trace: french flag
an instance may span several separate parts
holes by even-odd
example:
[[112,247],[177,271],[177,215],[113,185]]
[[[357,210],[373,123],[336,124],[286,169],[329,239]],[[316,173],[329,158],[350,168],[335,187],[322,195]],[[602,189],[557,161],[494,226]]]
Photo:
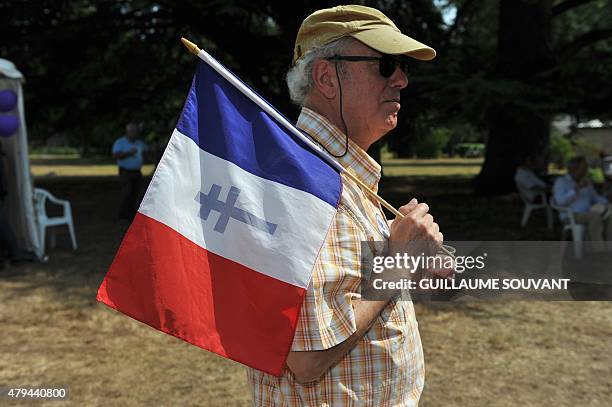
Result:
[[98,301],[154,328],[225,357],[277,376],[281,374],[292,342],[301,306],[311,277],[314,264],[338,207],[341,191],[340,170],[305,137],[283,117],[205,52],[200,50],[200,62],[182,113],[139,209],[98,292]]

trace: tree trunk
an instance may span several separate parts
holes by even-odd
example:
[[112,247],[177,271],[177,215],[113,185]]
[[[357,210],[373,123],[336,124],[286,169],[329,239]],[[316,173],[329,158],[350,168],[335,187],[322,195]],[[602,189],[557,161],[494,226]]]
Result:
[[[485,161],[480,173],[475,180],[476,192],[482,194],[494,194],[505,193],[515,190],[513,178],[517,166],[529,155],[535,156],[541,170],[545,173],[548,160],[549,132],[550,115],[546,112],[537,111],[525,104],[530,98],[520,97],[523,103],[518,103],[509,98],[494,104],[489,113],[490,122]],[[512,81],[530,88],[540,85],[534,80],[535,75],[550,67],[554,63],[550,41],[551,0],[501,0],[500,5],[496,76],[501,80]]]
[[391,150],[397,154],[397,158],[412,158],[414,151],[414,145],[417,139],[417,134],[419,134],[415,124],[417,122],[408,117],[408,113],[404,112],[404,117],[401,112],[398,119],[398,126],[388,134],[385,138],[388,142]]

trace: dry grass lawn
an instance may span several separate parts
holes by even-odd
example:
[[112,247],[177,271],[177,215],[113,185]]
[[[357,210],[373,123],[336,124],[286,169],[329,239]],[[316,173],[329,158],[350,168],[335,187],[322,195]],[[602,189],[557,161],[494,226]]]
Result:
[[[482,162],[481,158],[428,159],[394,159],[388,158],[383,161],[385,169],[385,174],[389,176],[452,176],[467,177],[475,175],[479,172]],[[93,160],[89,159],[82,159],[77,155],[54,156],[36,155],[31,158],[31,170],[33,175],[37,177],[56,177],[116,176],[117,172],[117,167],[110,159]],[[153,170],[153,165],[145,165],[142,172],[146,175],[150,175]]]
[[[115,220],[119,189],[115,177],[96,176],[38,178],[36,184],[72,201],[80,248],[75,254],[69,250],[67,236],[58,233],[58,248],[49,250],[49,262],[0,269],[0,322],[3,334],[0,339],[0,386],[68,386],[71,394],[69,402],[12,402],[7,405],[144,406],[223,406],[248,405],[250,400],[243,367],[161,333],[97,304],[95,294],[126,228]],[[421,406],[609,406],[612,396],[612,305],[608,302],[468,302],[441,304],[416,304],[417,315],[425,351],[427,375]],[[527,230],[517,227],[521,209],[517,196],[481,199],[470,195],[467,182],[450,178],[396,178],[385,181],[384,194],[396,204],[413,195],[428,202],[450,239],[555,239],[558,233],[545,230],[543,216],[534,215]]]
[[382,160],[385,175],[394,177],[397,176],[414,176],[418,177],[427,176],[450,176],[471,177],[477,175],[480,170],[483,160],[482,158],[456,158],[426,159],[399,159],[387,158]]

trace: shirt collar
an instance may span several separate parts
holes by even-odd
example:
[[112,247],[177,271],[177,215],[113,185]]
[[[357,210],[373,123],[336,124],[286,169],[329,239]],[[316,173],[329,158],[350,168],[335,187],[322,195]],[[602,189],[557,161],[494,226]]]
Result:
[[[345,152],[345,148],[346,138],[345,134],[322,115],[308,108],[303,107],[297,122],[297,127],[304,131],[313,139],[334,155],[339,155]],[[348,150],[347,154],[336,159],[343,167],[376,192],[381,175],[381,166],[360,147],[350,139],[348,141]]]

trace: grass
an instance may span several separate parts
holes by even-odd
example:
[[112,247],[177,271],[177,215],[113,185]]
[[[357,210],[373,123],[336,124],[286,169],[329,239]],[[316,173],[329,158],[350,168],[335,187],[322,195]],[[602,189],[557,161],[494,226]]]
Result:
[[[32,174],[36,177],[80,177],[113,176],[117,174],[117,165],[110,159],[105,157],[89,159],[82,158],[77,154],[53,155],[37,154],[31,154],[30,159]],[[428,177],[433,176],[450,176],[462,178],[470,177],[477,174],[483,161],[481,158],[429,159],[404,159],[384,158],[383,163],[385,175],[393,177],[402,176]],[[145,165],[142,172],[146,175],[151,175],[153,171],[153,165]]]
[[[229,406],[248,405],[250,399],[243,367],[156,331],[95,303],[95,294],[127,227],[116,222],[119,188],[117,179],[96,167],[92,176],[85,161],[73,161],[73,176],[61,176],[57,170],[63,163],[34,161],[34,166],[46,167],[58,175],[49,177],[37,177],[35,183],[72,202],[80,249],[75,253],[69,250],[68,234],[58,233],[58,248],[49,250],[49,262],[22,265],[0,270],[0,321],[3,331],[0,341],[0,385],[23,386],[70,386],[70,402],[42,402],[35,405],[139,406],[144,405]],[[415,304],[425,353],[427,374],[421,406],[607,406],[612,398],[612,305],[607,302],[471,302],[442,304]],[[413,175],[385,179],[381,194],[397,205],[414,196],[428,203],[448,239],[544,240],[557,238],[559,233],[546,230],[543,214],[533,213],[528,229],[521,229],[518,224],[522,207],[517,195],[481,199],[470,194],[469,176],[464,172],[474,164],[451,166],[452,163],[409,160],[396,169]],[[460,172],[440,176],[451,168]],[[24,401],[11,405],[28,405]]]
[[385,176],[395,177],[404,176],[416,177],[449,176],[465,178],[469,178],[477,175],[480,170],[483,160],[482,158],[453,158],[431,159],[401,159],[387,158],[382,160]]

